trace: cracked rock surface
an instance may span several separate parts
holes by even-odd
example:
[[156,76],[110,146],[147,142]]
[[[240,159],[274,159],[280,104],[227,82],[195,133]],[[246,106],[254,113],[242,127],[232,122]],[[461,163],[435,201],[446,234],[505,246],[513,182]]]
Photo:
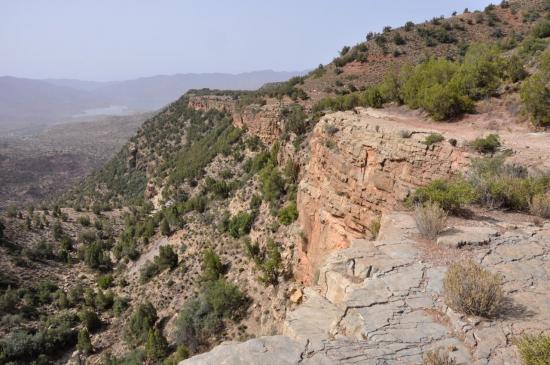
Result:
[[[332,252],[320,270],[317,285],[305,291],[302,304],[287,314],[282,336],[266,337],[239,344],[224,344],[207,353],[183,362],[183,364],[256,364],[260,363],[297,364],[421,364],[423,354],[432,349],[446,348],[459,364],[522,364],[512,339],[525,333],[550,332],[550,223],[540,228],[528,223],[513,225],[483,222],[477,229],[480,235],[469,242],[481,241],[458,249],[434,243],[427,247],[419,242],[414,220],[408,213],[385,214],[377,241],[354,240],[349,248]],[[437,249],[457,259],[465,256],[473,259],[492,272],[501,274],[508,303],[502,315],[490,320],[458,314],[444,304],[443,281],[448,264],[429,258],[426,252]]]

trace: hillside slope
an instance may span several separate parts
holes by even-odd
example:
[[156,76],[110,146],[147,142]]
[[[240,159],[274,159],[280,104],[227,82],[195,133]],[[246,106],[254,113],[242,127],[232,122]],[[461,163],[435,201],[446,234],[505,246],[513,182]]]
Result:
[[[549,332],[548,241],[550,194],[548,126],[550,114],[544,103],[550,78],[550,25],[546,1],[510,1],[475,12],[372,35],[367,43],[344,51],[334,62],[306,75],[251,91],[192,90],[148,120],[107,165],[61,197],[50,210],[9,211],[4,219],[3,291],[2,360],[24,363],[41,356],[76,363],[85,358],[89,364],[128,364],[279,363],[283,364],[414,363],[518,363],[544,345]],[[63,284],[27,283],[22,279],[34,275]],[[396,53],[392,42],[405,50]]]

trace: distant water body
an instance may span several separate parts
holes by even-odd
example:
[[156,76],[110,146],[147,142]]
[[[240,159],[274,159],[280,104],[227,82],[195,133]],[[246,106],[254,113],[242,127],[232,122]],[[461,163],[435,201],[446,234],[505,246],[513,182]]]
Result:
[[112,105],[108,107],[88,109],[79,114],[73,115],[73,117],[81,117],[100,116],[102,115],[119,116],[131,115],[135,112],[126,106],[120,105]]

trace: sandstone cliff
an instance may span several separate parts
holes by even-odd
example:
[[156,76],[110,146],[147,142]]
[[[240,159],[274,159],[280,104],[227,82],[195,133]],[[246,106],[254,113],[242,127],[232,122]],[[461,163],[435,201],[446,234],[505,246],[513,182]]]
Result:
[[425,128],[410,129],[406,123],[377,110],[359,109],[355,112],[343,112],[326,115],[315,127],[310,142],[310,159],[304,169],[305,174],[301,182],[298,196],[299,218],[307,243],[300,245],[301,265],[299,272],[301,280],[309,281],[325,257],[333,250],[348,247],[351,239],[368,236],[369,225],[380,217],[381,213],[390,211],[399,206],[412,190],[437,178],[443,178],[462,171],[468,164],[469,155],[460,145],[454,146],[447,141],[428,146],[422,142],[432,131]]
[[265,143],[270,144],[277,140],[283,130],[281,114],[281,111],[284,106],[290,104],[289,100],[266,99],[266,105],[253,104],[242,106],[238,105],[237,100],[227,96],[205,95],[203,96],[191,96],[189,99],[189,107],[199,110],[204,110],[215,109],[228,112],[232,115],[235,126],[239,128],[243,128],[249,131],[252,135],[256,135]]

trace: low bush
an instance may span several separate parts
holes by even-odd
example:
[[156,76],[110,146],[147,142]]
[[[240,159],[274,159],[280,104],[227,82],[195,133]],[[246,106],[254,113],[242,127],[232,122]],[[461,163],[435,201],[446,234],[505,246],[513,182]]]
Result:
[[529,209],[532,214],[542,218],[550,218],[550,193],[538,193],[532,197],[529,205]]
[[544,335],[526,335],[516,340],[516,345],[520,353],[522,359],[525,365],[548,365],[550,362],[550,335]]
[[489,153],[495,153],[501,145],[500,141],[500,137],[496,134],[489,134],[488,136],[484,137],[477,138],[470,143],[473,148],[477,151],[484,154]]
[[253,222],[253,215],[247,212],[240,212],[229,220],[228,229],[231,236],[235,238],[239,238],[249,233],[251,229]]
[[77,221],[78,221],[78,223],[84,227],[89,227],[91,224],[90,218],[87,216],[80,216]]
[[550,51],[546,51],[541,55],[540,60],[539,70],[523,82],[520,94],[525,112],[530,116],[532,122],[535,126],[544,127],[550,125],[550,103],[547,101],[550,100]]
[[166,339],[162,333],[159,329],[154,328],[149,330],[146,344],[145,349],[148,360],[153,364],[158,363],[166,357],[168,353],[168,343]]
[[78,313],[78,315],[80,320],[83,326],[90,332],[94,332],[101,327],[101,321],[98,316],[95,312],[89,309],[85,309]]
[[443,285],[445,294],[446,303],[454,310],[470,315],[480,316],[489,318],[497,316],[502,310],[505,297],[502,287],[502,280],[500,276],[492,273],[484,269],[478,264],[470,260],[452,264],[449,268],[445,276]]
[[187,302],[185,304],[178,316],[176,323],[176,342],[184,345],[193,352],[206,345],[210,339],[220,337],[223,333],[224,327],[224,319],[237,319],[245,309],[246,298],[237,286],[229,283],[222,279],[208,283],[198,297]]
[[449,212],[457,213],[465,205],[471,203],[476,200],[477,196],[476,192],[472,186],[467,182],[461,179],[447,180],[437,179],[425,186],[418,188],[412,196],[408,198],[408,203],[413,205],[418,204],[423,204],[427,202],[431,202],[438,203],[440,207]]
[[[505,155],[500,155],[492,158],[478,159],[473,161],[472,168],[469,179],[477,194],[478,201],[482,204],[492,208],[502,208],[523,211],[528,211],[532,202],[533,197],[538,194],[543,194],[550,190],[550,175],[528,176],[525,168],[504,164]],[[541,199],[540,203],[544,203]]]
[[288,225],[294,222],[298,217],[298,211],[295,203],[293,202],[292,201],[289,205],[279,211],[278,218],[279,218],[279,222],[284,225]]
[[98,286],[102,289],[107,289],[112,286],[113,282],[114,282],[114,278],[112,274],[105,274],[107,275],[103,275],[98,278],[97,281]]
[[87,329],[84,328],[80,330],[78,334],[77,349],[81,352],[86,355],[92,353],[93,349],[92,343],[91,342],[89,333]]
[[127,326],[125,330],[125,338],[128,343],[133,344],[137,344],[146,341],[150,330],[153,329],[158,318],[156,310],[152,304],[148,302],[144,302],[139,305],[130,318]]
[[263,254],[259,262],[259,267],[262,273],[259,278],[259,280],[267,285],[277,285],[279,277],[282,273],[283,268],[281,255],[279,247],[273,240],[269,240],[265,254]]
[[223,266],[219,257],[212,249],[206,249],[203,255],[202,266],[202,280],[208,282],[218,280],[221,276],[223,272]]
[[368,230],[369,230],[371,234],[373,239],[376,239],[378,236],[381,226],[381,218],[379,217],[377,217],[372,220],[371,221],[368,226]]
[[429,146],[433,144],[438,143],[445,140],[445,139],[441,134],[437,133],[431,133],[430,135],[426,136],[426,137],[423,142],[425,144]]
[[429,239],[434,239],[445,229],[447,221],[447,213],[440,207],[438,203],[428,201],[422,205],[418,205],[415,209],[415,217],[416,225],[420,233],[425,237]]
[[156,262],[148,261],[141,267],[140,272],[140,283],[143,284],[148,282],[149,281],[161,272],[161,270],[159,266]]

